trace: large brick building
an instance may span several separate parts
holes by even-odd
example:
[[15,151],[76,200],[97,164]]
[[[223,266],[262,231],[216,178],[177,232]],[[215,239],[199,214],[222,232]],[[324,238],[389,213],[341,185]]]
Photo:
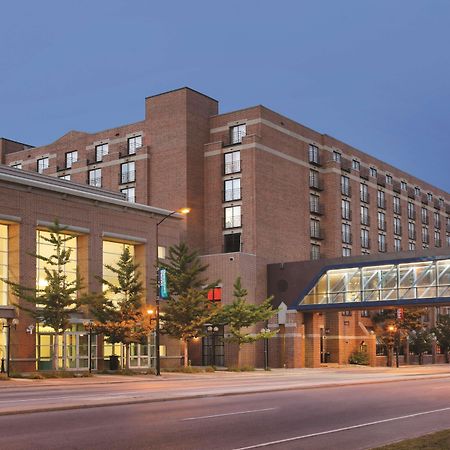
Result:
[[[240,275],[252,301],[259,301],[267,296],[267,264],[411,250],[450,246],[450,194],[325,134],[319,133],[262,106],[257,106],[219,115],[217,100],[187,88],[145,98],[145,120],[95,133],[72,131],[49,145],[34,147],[5,139],[0,140],[0,163],[124,193],[130,201],[172,210],[188,205],[192,210],[182,232],[182,239],[198,250],[209,267],[209,277],[221,279],[221,301],[231,301],[233,280]],[[261,352],[251,347],[242,356],[250,363],[260,363]],[[203,347],[203,360],[210,358],[209,340]],[[169,244],[162,233],[161,247]],[[165,248],[158,251],[163,258]]]

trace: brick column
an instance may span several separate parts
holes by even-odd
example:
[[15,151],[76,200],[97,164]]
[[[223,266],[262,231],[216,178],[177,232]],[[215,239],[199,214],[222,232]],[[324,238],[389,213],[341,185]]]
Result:
[[321,318],[318,313],[304,313],[305,339],[305,367],[320,367],[320,328]]

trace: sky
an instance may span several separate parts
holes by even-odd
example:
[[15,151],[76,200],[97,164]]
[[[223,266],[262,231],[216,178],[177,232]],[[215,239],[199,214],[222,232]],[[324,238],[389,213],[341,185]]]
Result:
[[0,136],[37,146],[51,142],[72,129],[91,132],[141,120],[144,116],[144,97],[187,85],[218,100],[221,112],[262,104],[320,132],[328,134],[450,192],[450,0],[229,0],[225,1],[83,0],[15,0],[1,4],[0,51]]

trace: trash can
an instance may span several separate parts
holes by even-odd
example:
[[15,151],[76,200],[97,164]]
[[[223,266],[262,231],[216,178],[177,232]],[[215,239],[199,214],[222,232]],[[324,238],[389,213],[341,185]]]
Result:
[[115,370],[119,370],[119,356],[117,355],[111,355],[109,359],[109,369],[115,371]]

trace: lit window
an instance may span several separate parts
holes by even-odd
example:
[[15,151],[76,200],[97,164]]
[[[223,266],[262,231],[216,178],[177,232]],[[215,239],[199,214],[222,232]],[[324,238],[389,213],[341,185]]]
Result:
[[162,246],[158,246],[158,259],[165,259],[166,257],[166,247]]
[[131,187],[127,188],[121,189],[121,193],[125,195],[127,201],[134,203],[135,201],[135,189],[134,187]]
[[128,139],[128,154],[135,154],[137,149],[141,147],[142,147],[142,136],[137,136],[129,138]]
[[224,198],[225,202],[242,199],[241,198],[241,179],[239,178],[235,178],[237,179],[225,180],[224,185]]
[[49,168],[49,159],[48,157],[44,157],[37,160],[37,169],[38,173],[43,173],[45,169]]
[[88,173],[89,181],[89,185],[97,187],[101,187],[102,185],[102,174],[101,169],[93,169],[95,170],[90,170]]
[[215,287],[211,289],[210,289],[207,294],[208,301],[219,302],[222,300],[222,287]]
[[242,142],[242,138],[246,136],[246,126],[247,125],[244,124],[230,127],[230,143],[233,144],[238,144]]
[[241,168],[240,151],[235,151],[237,152],[233,152],[224,154],[224,173],[227,174],[237,173],[241,171]]
[[95,158],[97,162],[101,162],[103,159],[103,157],[109,153],[109,145],[107,144],[100,144],[95,147]]
[[241,226],[241,206],[233,206],[231,207],[226,207],[225,210],[225,228],[236,228]]
[[75,162],[76,163],[78,160],[78,152],[76,151],[70,151],[72,152],[67,152],[65,155],[65,167],[67,168],[71,168]]

